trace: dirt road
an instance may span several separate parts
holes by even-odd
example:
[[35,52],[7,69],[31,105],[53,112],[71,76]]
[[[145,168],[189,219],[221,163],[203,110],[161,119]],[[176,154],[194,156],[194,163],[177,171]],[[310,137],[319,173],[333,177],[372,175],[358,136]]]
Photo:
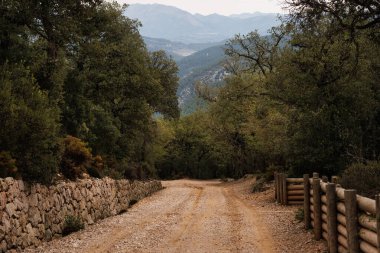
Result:
[[82,231],[61,239],[57,239],[38,248],[26,252],[79,252],[83,253],[126,252],[218,252],[233,252],[268,253],[275,252],[271,237],[265,227],[260,220],[260,213],[251,206],[244,203],[234,192],[232,188],[215,181],[176,180],[164,182],[165,189],[139,202],[124,214],[106,219]]

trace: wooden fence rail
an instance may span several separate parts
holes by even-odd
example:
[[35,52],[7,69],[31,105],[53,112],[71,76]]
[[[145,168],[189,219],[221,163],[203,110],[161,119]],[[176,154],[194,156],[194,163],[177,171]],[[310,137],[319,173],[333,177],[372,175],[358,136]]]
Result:
[[337,182],[337,177],[332,177],[332,182],[328,182],[327,177],[320,178],[318,173],[314,173],[312,178],[306,173],[303,178],[289,178],[283,173],[275,173],[275,198],[278,203],[284,205],[303,205],[305,229],[313,229],[315,240],[326,239],[329,253],[380,253],[380,194],[376,196],[375,200],[358,195],[355,190],[349,189],[343,189]]
[[275,173],[275,197],[277,202],[284,205],[299,205],[303,204],[304,198],[304,188],[303,179],[297,178],[287,178],[286,174],[282,173]]

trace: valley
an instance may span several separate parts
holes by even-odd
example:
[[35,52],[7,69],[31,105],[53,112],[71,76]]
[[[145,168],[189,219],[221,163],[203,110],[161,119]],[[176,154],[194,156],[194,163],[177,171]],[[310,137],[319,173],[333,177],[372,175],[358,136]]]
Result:
[[196,97],[195,87],[195,83],[199,81],[210,86],[218,86],[223,85],[224,78],[229,75],[224,66],[225,55],[224,50],[225,43],[236,34],[245,34],[256,29],[260,34],[265,35],[268,29],[278,24],[277,13],[260,13],[260,12],[237,14],[228,16],[224,16],[215,14],[206,16],[198,14],[192,14],[174,7],[157,4],[148,5],[138,4],[132,4],[126,9],[125,16],[141,21],[142,26],[140,30],[148,50],[153,51],[163,50],[176,61],[179,69],[178,76],[180,80],[177,94],[180,108],[183,115],[189,114],[193,112],[198,108],[202,107],[203,102]]

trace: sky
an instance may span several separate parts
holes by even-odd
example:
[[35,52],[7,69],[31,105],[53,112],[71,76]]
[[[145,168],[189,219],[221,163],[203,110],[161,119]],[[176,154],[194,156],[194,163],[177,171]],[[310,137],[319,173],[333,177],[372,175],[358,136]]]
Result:
[[282,0],[117,0],[121,4],[125,3],[128,4],[133,4],[137,3],[144,4],[150,4],[155,3],[178,7],[193,14],[197,13],[205,15],[216,13],[223,15],[227,15],[245,13],[252,13],[257,11],[261,12],[270,13],[284,13],[281,7]]

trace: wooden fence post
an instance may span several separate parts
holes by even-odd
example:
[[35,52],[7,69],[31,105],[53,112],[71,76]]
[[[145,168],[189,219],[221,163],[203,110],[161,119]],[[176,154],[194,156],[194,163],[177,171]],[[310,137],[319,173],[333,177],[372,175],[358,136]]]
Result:
[[279,173],[278,176],[278,203],[281,204],[282,204],[282,182],[281,177],[282,179],[282,173]]
[[284,173],[282,179],[283,195],[283,205],[287,205],[288,204],[287,189],[287,181],[286,183],[287,175],[285,174]]
[[280,173],[277,173],[276,177],[277,177],[276,183],[277,191],[277,202],[279,205],[280,201],[280,192],[279,181]]
[[331,184],[329,182],[326,186],[327,209],[327,215],[328,237],[328,245],[329,253],[337,253],[338,251],[338,242],[337,237],[338,239],[337,226],[337,211],[336,188],[335,184]]
[[377,235],[378,249],[378,253],[380,253],[380,194],[377,194],[375,198],[376,198],[376,215],[377,231]]
[[314,228],[314,235],[316,240],[320,240],[322,236],[322,222],[321,205],[320,186],[320,179],[318,178],[313,177],[313,200]]
[[351,253],[359,253],[359,246],[358,225],[357,200],[356,194],[356,190],[345,190],[344,193],[346,214],[346,226],[347,230],[348,252]]
[[274,172],[274,184],[275,190],[274,194],[274,198],[277,202],[277,197],[278,193],[277,190],[278,192],[277,185],[277,180],[276,175],[277,177],[277,172]]
[[278,184],[278,203],[281,204],[282,202],[282,194],[281,179],[281,175],[283,174],[279,173],[277,176]]
[[305,229],[309,229],[310,227],[311,220],[310,213],[310,187],[309,174],[305,174],[303,175],[304,183],[304,217]]

